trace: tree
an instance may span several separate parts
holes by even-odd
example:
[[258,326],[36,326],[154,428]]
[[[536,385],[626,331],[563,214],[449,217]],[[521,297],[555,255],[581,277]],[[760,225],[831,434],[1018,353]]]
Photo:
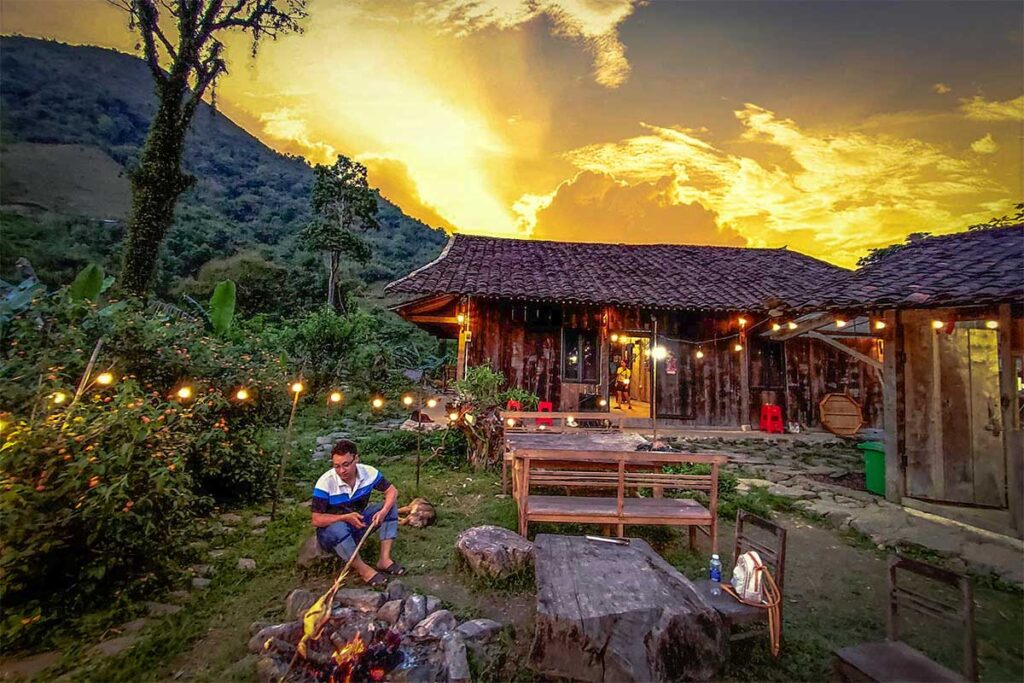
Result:
[[1014,204],[1014,216],[1003,215],[1002,217],[993,217],[984,223],[975,224],[968,226],[968,231],[973,231],[1014,226],[1024,223],[1024,202]]
[[362,263],[367,262],[371,255],[370,247],[355,233],[379,228],[376,216],[378,208],[376,193],[368,185],[366,167],[340,154],[332,166],[318,164],[314,168],[314,182],[311,192],[311,208],[313,217],[301,236],[311,248],[323,253],[328,275],[327,303],[332,310],[339,311],[345,307],[340,291],[339,272],[343,255]]
[[253,55],[263,39],[301,31],[298,21],[306,16],[306,0],[106,0],[128,14],[130,28],[140,36],[143,55],[156,85],[157,107],[136,167],[131,171],[132,205],[127,224],[120,284],[128,293],[143,296],[152,283],[160,245],[172,224],[177,200],[195,181],[194,177],[184,173],[181,168],[185,137],[199,103],[208,92],[213,92],[217,78],[227,72],[221,35],[230,31],[240,31],[251,36]]

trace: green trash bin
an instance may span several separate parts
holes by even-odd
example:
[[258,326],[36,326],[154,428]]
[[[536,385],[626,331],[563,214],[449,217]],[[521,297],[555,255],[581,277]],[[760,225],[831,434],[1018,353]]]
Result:
[[857,448],[863,452],[865,471],[865,485],[868,491],[878,495],[885,496],[885,448],[884,443],[875,441],[868,441],[857,444]]

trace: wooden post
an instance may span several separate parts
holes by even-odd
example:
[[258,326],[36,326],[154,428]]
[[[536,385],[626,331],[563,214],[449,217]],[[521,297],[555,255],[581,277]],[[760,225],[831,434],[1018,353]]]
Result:
[[717,538],[717,515],[718,493],[718,482],[719,466],[717,462],[711,464],[711,484],[709,494],[709,504],[711,515],[710,530],[712,554],[718,553]]
[[617,535],[621,538],[624,534],[624,526],[621,520],[623,519],[624,498],[625,490],[624,484],[625,462],[625,458],[621,455],[618,462],[617,508],[617,515],[620,521],[617,525]]
[[1024,432],[1019,421],[1018,395],[1016,389],[1016,371],[1012,346],[1011,328],[1013,324],[1009,304],[1004,304],[999,307],[998,349],[1001,416],[1003,427],[1003,443],[1006,460],[1007,485],[1007,502],[1013,529],[1018,532],[1024,531],[1024,469]]
[[905,486],[901,460],[902,443],[900,438],[898,422],[898,412],[901,408],[899,398],[902,393],[898,391],[897,370],[899,363],[899,355],[902,351],[902,332],[897,311],[889,310],[883,314],[882,319],[886,326],[883,336],[883,371],[882,375],[883,387],[883,425],[885,436],[885,451],[886,499],[899,504],[905,492]]
[[740,426],[746,425],[750,426],[750,386],[749,377],[750,373],[749,352],[748,346],[750,341],[747,335],[742,335],[738,338],[742,340],[742,347],[740,353],[740,361],[741,365],[740,376],[740,389],[741,393],[740,408],[741,413],[739,422]]

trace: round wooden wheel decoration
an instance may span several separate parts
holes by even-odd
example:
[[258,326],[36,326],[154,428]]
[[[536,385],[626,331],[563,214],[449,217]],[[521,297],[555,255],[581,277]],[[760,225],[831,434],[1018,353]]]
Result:
[[829,393],[820,401],[819,408],[822,425],[831,432],[839,436],[850,437],[855,435],[863,424],[863,417],[860,404],[847,394],[843,393]]

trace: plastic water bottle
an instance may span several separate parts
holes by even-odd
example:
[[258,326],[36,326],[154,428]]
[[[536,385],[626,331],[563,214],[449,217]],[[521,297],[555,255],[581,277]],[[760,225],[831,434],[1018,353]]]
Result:
[[711,593],[713,596],[717,596],[721,594],[721,587],[720,587],[722,571],[722,563],[718,554],[713,554],[710,561],[709,572],[711,583]]

